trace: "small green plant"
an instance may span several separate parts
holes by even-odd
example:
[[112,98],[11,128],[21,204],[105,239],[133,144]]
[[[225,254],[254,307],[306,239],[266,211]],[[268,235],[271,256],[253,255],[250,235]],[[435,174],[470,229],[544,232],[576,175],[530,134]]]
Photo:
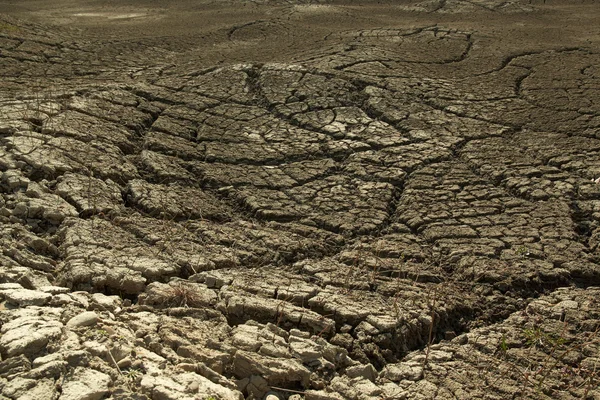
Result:
[[88,330],[85,334],[85,336],[88,340],[92,340],[103,341],[108,339],[109,335],[108,331],[105,330],[100,328],[95,328],[97,329],[92,329]]
[[543,393],[550,394],[556,391],[555,383],[547,383],[552,378],[555,382],[557,374],[567,378],[568,383],[561,390],[576,389],[583,390],[583,398],[587,398],[589,392],[598,382],[598,371],[596,367],[590,368],[578,363],[580,362],[567,361],[568,354],[580,353],[590,346],[595,347],[598,343],[598,329],[591,332],[575,331],[572,326],[565,322],[560,330],[548,332],[537,325],[523,330],[523,335],[525,339],[525,344],[532,353],[523,361],[527,362],[524,369],[512,364],[522,377],[525,389],[530,384],[538,394]]
[[438,292],[436,287],[433,292],[433,297],[429,300],[430,316],[431,322],[430,322],[427,342],[427,346],[425,356],[423,363],[423,369],[428,365],[428,361],[431,348],[431,346],[433,343],[433,337],[435,321],[437,313],[436,312],[437,300]]
[[142,375],[142,374],[139,370],[135,369],[129,369],[123,372],[123,376],[127,381],[131,383],[135,383]]
[[519,246],[515,251],[521,258],[525,258],[530,256],[531,254],[530,250],[527,247],[523,246]]
[[526,343],[529,347],[546,348],[556,348],[566,343],[566,339],[561,336],[554,333],[550,333],[546,332],[539,327],[534,327],[523,330],[523,334],[526,339]]
[[498,346],[498,350],[500,355],[504,358],[507,356],[508,346],[506,335],[503,333]]
[[15,33],[19,31],[19,28],[16,26],[8,23],[4,21],[0,21],[0,32],[5,33]]

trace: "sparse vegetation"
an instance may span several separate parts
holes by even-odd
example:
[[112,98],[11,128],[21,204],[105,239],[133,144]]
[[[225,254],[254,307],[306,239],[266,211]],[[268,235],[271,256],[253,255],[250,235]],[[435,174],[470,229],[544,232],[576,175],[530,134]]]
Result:
[[109,338],[109,334],[108,331],[102,328],[93,328],[86,331],[85,336],[90,340],[96,340],[101,342],[105,341]]
[[19,31],[19,27],[4,21],[0,21],[0,33],[16,33]]
[[157,290],[156,295],[157,296],[156,301],[164,307],[195,307],[202,304],[202,298],[195,288],[191,285],[185,282],[177,281],[164,286]]

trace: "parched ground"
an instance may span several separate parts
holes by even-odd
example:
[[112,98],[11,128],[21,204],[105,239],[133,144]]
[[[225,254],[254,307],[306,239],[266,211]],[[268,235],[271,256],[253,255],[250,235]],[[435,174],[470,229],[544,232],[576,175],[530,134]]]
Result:
[[431,399],[600,399],[600,4],[594,1],[453,0],[373,2],[333,1],[109,1],[2,1],[0,18],[0,399],[123,400],[236,399],[300,400]]

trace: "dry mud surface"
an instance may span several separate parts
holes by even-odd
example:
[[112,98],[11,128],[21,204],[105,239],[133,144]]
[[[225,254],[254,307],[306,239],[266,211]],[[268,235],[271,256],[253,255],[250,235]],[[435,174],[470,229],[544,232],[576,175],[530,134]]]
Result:
[[0,3],[0,399],[116,399],[267,399],[271,400],[454,399],[600,399],[600,4],[594,1],[449,0],[377,2],[245,1],[26,1]]

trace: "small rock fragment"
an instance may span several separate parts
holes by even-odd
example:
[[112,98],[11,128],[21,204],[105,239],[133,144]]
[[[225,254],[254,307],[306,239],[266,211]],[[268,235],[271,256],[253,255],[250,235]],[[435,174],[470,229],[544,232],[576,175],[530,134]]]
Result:
[[99,317],[96,313],[92,311],[87,311],[89,312],[84,312],[77,315],[69,320],[66,325],[71,328],[76,327],[88,326],[95,325],[99,321]]

